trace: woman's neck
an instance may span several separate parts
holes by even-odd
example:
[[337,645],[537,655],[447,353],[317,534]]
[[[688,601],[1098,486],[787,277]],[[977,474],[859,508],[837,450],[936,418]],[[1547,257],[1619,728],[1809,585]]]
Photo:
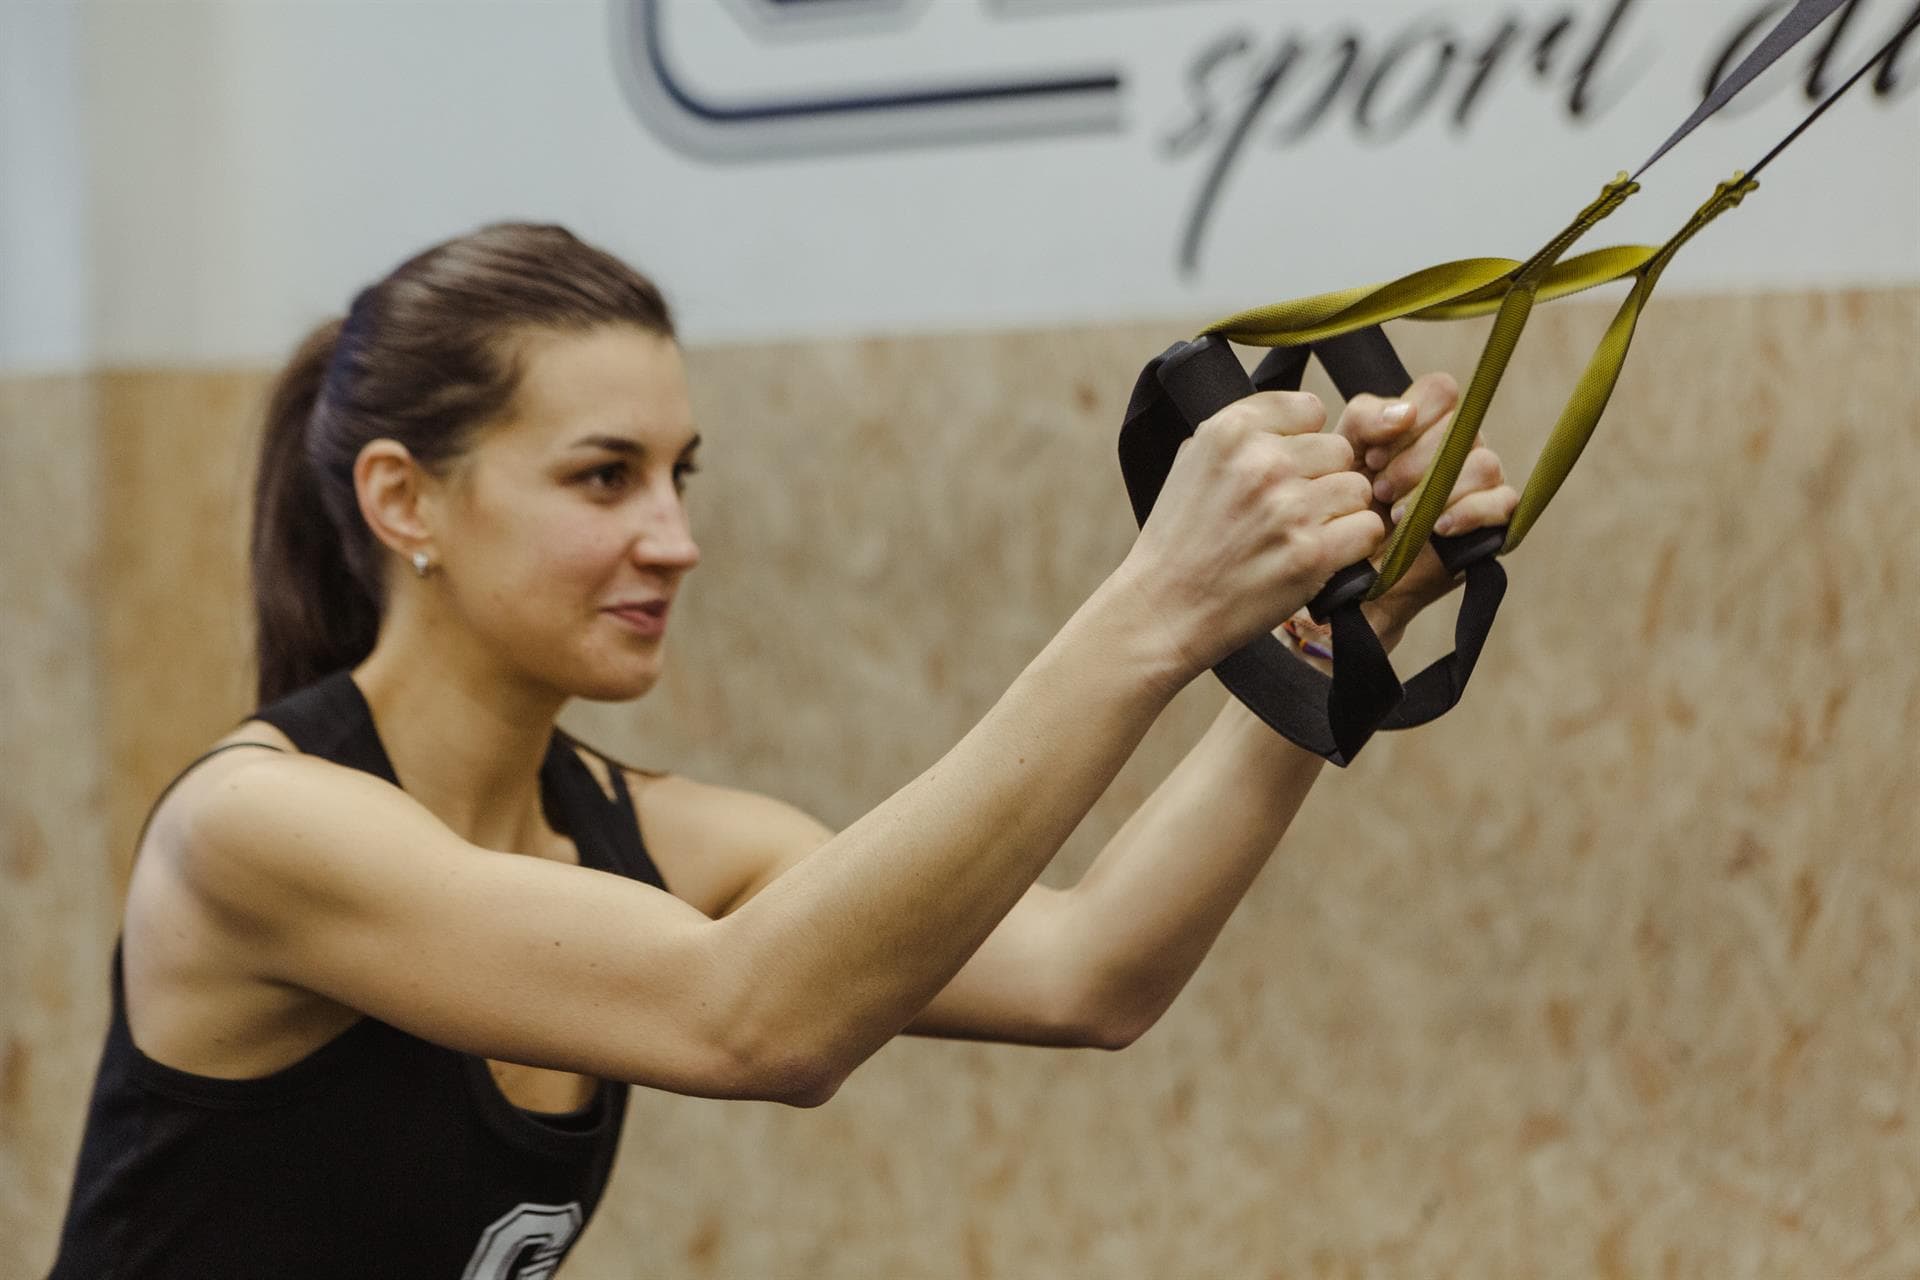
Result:
[[476,655],[460,653],[460,646],[424,645],[405,628],[383,628],[379,643],[353,675],[373,714],[381,740],[408,793],[470,843],[502,851],[533,852],[548,829],[540,802],[540,772],[564,698],[548,690],[511,679]]

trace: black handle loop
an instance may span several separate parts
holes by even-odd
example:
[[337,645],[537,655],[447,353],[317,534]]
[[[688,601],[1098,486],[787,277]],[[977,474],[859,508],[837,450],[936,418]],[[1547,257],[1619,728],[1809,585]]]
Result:
[[[1331,612],[1338,658],[1332,680],[1298,659],[1275,636],[1262,636],[1216,665],[1214,672],[1241,702],[1288,740],[1341,766],[1352,760],[1384,718],[1404,697],[1401,685],[1360,607],[1367,586],[1354,590],[1350,582],[1340,589],[1342,601]],[[1227,341],[1214,337],[1175,345],[1142,371],[1120,440],[1121,463],[1137,520],[1144,525],[1182,442],[1205,420],[1256,390]]]
[[[1503,525],[1451,537],[1433,536],[1431,544],[1450,575],[1466,574],[1465,593],[1455,622],[1455,649],[1404,684],[1404,698],[1381,718],[1376,727],[1391,730],[1411,728],[1437,719],[1460,701],[1492,628],[1507,587],[1506,573],[1497,560],[1508,534]],[[1343,398],[1369,393],[1392,399],[1405,394],[1413,381],[1383,330],[1374,327],[1306,347],[1274,349],[1256,370],[1253,381],[1260,390],[1297,390],[1310,357],[1318,356]],[[1336,680],[1339,674],[1340,634],[1336,628],[1334,645]]]
[[[1317,597],[1333,627],[1335,658],[1332,679],[1299,659],[1277,637],[1261,636],[1213,668],[1229,691],[1267,724],[1298,745],[1340,766],[1351,762],[1377,729],[1405,729],[1434,720],[1459,703],[1506,591],[1506,575],[1498,561],[1505,530],[1489,529],[1433,542],[1448,571],[1466,574],[1465,591],[1455,629],[1455,650],[1402,686],[1361,607],[1372,572],[1370,565],[1348,566]],[[1343,394],[1403,395],[1411,381],[1384,333],[1375,328],[1310,347],[1273,349],[1250,379],[1229,344],[1218,336],[1175,345],[1141,371],[1119,439],[1121,466],[1137,522],[1145,524],[1181,445],[1203,421],[1257,390],[1297,390],[1309,361],[1319,355]]]

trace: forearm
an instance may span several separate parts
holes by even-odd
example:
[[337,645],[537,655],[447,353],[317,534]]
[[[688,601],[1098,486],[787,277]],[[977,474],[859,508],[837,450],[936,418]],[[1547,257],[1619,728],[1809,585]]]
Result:
[[[1277,848],[1325,765],[1323,760],[1287,741],[1231,698],[1204,737],[1112,839],[1071,894],[1063,962],[1080,967],[1078,987],[1095,1009],[1090,1021],[1119,1029],[1111,1038],[1123,1042],[1139,1034],[1165,1011],[1199,966],[1232,913]],[[1402,631],[1386,612],[1369,605],[1369,613],[1387,648],[1397,645]]]
[[784,1044],[797,1060],[830,1062],[832,1074],[849,1070],[894,1035],[949,981],[1039,874],[1124,763],[1185,676],[1165,647],[1131,620],[1146,614],[1118,574],[1089,601],[974,729],[932,768],[814,852],[715,927],[728,931],[727,953],[741,957],[750,980],[729,1013],[751,1040]]

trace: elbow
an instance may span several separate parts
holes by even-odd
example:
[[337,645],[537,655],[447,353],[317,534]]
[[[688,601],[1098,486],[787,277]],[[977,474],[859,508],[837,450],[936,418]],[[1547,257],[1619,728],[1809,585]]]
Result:
[[[694,1091],[725,1099],[772,1102],[799,1108],[819,1107],[832,1099],[860,1060],[850,1057],[822,1010],[794,996],[785,984],[764,980],[765,967],[743,962],[713,965],[698,1004],[690,1010],[689,1028],[696,1029],[709,1086]],[[744,954],[737,946],[724,953],[731,959]]]
[[702,1091],[727,1099],[772,1102],[798,1108],[815,1108],[831,1100],[852,1071],[824,1053],[745,1042],[736,1037],[719,1049],[713,1075],[714,1087]]
[[1112,978],[1102,982],[1088,985],[1074,1004],[1074,1012],[1067,1022],[1069,1033],[1064,1039],[1076,1047],[1118,1051],[1132,1046],[1156,1023],[1166,1007],[1166,1002],[1154,999],[1152,993],[1136,982]]
[[798,1108],[816,1108],[831,1100],[859,1062],[840,1052],[829,1036],[808,1033],[814,1029],[785,1018],[760,1018],[750,1014],[730,1021],[718,1044],[719,1068],[725,1080],[721,1095],[737,1099],[773,1102]]
[[778,1095],[769,1099],[787,1106],[800,1109],[810,1109],[823,1106],[836,1095],[845,1077],[828,1074],[823,1074],[806,1080],[793,1083]]
[[755,1073],[757,1098],[801,1109],[810,1109],[822,1106],[833,1098],[850,1073],[816,1054],[802,1058],[790,1056],[764,1065]]
[[1158,1014],[1130,1009],[1106,1010],[1084,1024],[1080,1038],[1083,1047],[1115,1052],[1130,1047],[1153,1026]]

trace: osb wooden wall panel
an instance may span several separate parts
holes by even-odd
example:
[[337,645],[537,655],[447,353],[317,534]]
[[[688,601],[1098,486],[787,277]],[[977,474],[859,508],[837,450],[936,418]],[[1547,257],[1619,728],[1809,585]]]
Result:
[[98,640],[108,677],[104,684],[107,766],[113,780],[107,809],[116,883],[124,887],[138,830],[154,795],[202,745],[225,732],[252,705],[251,616],[247,608],[245,551],[259,414],[267,384],[258,373],[110,372],[97,380],[107,517],[102,540],[106,587],[98,613]]
[[99,670],[94,629],[101,495],[93,393],[86,378],[0,379],[0,1275],[25,1275],[41,1263],[56,1215],[64,1205],[79,1117],[99,1047],[107,957],[99,941],[112,935],[118,902],[106,854]]
[[[1911,1276],[1920,1266],[1920,1159],[1914,1153],[1918,791],[1909,729],[1920,715],[1920,523],[1910,496],[1920,476],[1920,292],[1661,303],[1592,456],[1519,557],[1509,609],[1467,705],[1441,726],[1376,745],[1354,771],[1329,776],[1187,995],[1147,1039],[1118,1056],[901,1041],[816,1112],[638,1094],[619,1181],[568,1274],[678,1276]],[[677,612],[671,675],[639,708],[579,708],[575,727],[635,760],[773,792],[844,823],[954,741],[1129,544],[1111,440],[1133,373],[1169,328],[701,351],[692,364],[710,454],[694,502],[707,559]],[[116,839],[160,779],[244,706],[235,491],[263,378],[130,374],[106,384],[110,451],[103,602],[171,603],[175,622],[100,619],[101,690]],[[1539,314],[1491,430],[1519,468],[1551,421],[1611,308],[1561,305]],[[54,1074],[90,1071],[111,925],[99,915],[25,920],[0,949],[60,955],[73,1007],[34,1015],[68,1038],[27,1049]],[[1204,723],[1219,695],[1203,682],[1179,702],[1049,877],[1070,879]],[[12,1146],[0,1176],[59,1184],[77,1138],[77,1108],[60,1137]],[[1481,327],[1402,330],[1410,364],[1467,370]],[[60,1197],[36,1190],[3,1224],[38,1265]],[[100,806],[77,794],[60,813],[99,823]]]

